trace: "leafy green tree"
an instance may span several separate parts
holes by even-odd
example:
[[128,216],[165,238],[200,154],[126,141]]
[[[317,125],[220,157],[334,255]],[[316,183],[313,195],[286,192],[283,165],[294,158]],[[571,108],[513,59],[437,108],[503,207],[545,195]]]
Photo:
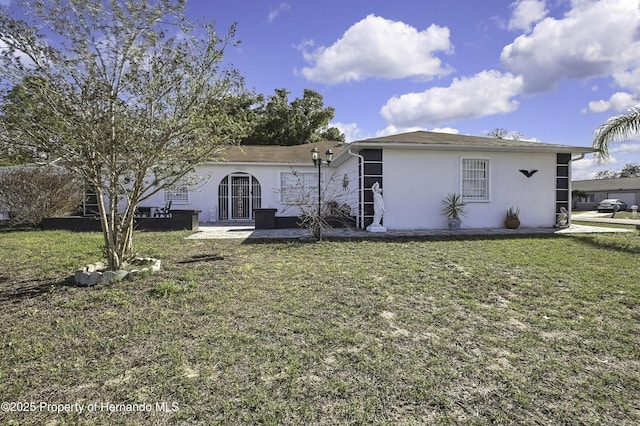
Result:
[[619,178],[636,177],[640,177],[640,164],[636,163],[628,163],[623,166],[622,170],[618,171],[614,170],[610,170],[600,171],[595,174],[595,179],[608,179]]
[[73,172],[95,188],[109,267],[116,270],[133,255],[133,214],[139,203],[157,192],[171,187],[193,170],[193,166],[204,159],[213,159],[222,147],[242,137],[246,125],[244,81],[236,70],[222,66],[225,49],[236,44],[235,25],[220,36],[213,22],[195,25],[184,14],[185,0],[102,0],[18,0],[13,7],[0,9],[0,44],[3,48],[0,63],[5,79],[14,86],[0,101],[0,134],[18,149],[33,152],[41,159],[55,162]]
[[32,156],[27,152],[16,151],[10,142],[6,142],[0,139],[0,167],[7,166],[24,164],[29,162]]
[[321,140],[344,142],[346,141],[346,137],[338,128],[334,127],[329,127],[329,128],[319,134]]
[[640,104],[631,108],[625,113],[610,118],[595,130],[595,136],[592,145],[597,151],[595,155],[596,160],[600,163],[604,162],[609,156],[609,145],[614,142],[626,139],[631,136],[640,134]]
[[609,179],[618,178],[620,173],[614,170],[603,170],[605,171],[600,171],[595,174],[595,179]]
[[640,164],[636,163],[628,163],[623,166],[623,167],[620,173],[620,177],[640,177]]
[[335,110],[331,107],[324,107],[323,98],[319,93],[306,88],[302,98],[296,98],[289,104],[289,96],[290,92],[285,89],[276,89],[275,94],[269,97],[265,101],[264,97],[259,98],[257,107],[253,108],[254,120],[252,132],[241,142],[246,145],[295,145],[327,139],[329,137],[336,140],[345,141],[345,136],[336,128],[327,126],[334,116]]

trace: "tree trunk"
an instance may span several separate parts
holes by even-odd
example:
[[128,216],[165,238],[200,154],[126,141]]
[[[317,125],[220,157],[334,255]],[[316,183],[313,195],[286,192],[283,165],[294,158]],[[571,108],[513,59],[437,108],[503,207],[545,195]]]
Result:
[[109,270],[116,270],[120,268],[122,261],[116,249],[115,240],[116,236],[114,223],[112,219],[112,212],[107,210],[105,203],[105,195],[103,190],[100,186],[96,186],[96,193],[98,204],[98,208],[100,219],[105,245],[105,253],[107,258],[107,262]]

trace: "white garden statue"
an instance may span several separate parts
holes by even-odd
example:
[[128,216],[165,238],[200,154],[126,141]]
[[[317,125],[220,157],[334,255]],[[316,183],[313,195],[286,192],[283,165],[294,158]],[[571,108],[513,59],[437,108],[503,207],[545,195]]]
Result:
[[568,210],[564,207],[561,207],[560,210],[561,212],[557,214],[557,218],[556,223],[553,227],[560,228],[567,228],[569,225],[569,214]]
[[367,226],[366,230],[370,232],[386,232],[387,228],[381,225],[382,216],[385,211],[384,201],[382,197],[382,190],[380,187],[379,182],[376,181],[372,186],[371,189],[373,193],[374,209],[374,216],[373,221],[371,225]]

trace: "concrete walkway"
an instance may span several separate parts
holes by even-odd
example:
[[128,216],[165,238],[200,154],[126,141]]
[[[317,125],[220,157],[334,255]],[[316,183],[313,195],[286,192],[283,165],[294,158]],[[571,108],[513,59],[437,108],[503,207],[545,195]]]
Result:
[[610,213],[584,212],[574,212],[572,215],[572,220],[577,221],[595,223],[603,223],[625,225],[634,225],[640,228],[640,219],[630,219],[612,218]]
[[[566,229],[549,228],[521,228],[514,230],[503,228],[469,229],[462,229],[458,231],[451,231],[446,229],[430,230],[414,230],[390,231],[383,233],[372,233],[362,230],[339,228],[327,230],[323,235],[324,238],[333,239],[369,239],[392,238],[428,237],[467,236],[524,235],[587,233],[605,233],[634,232],[628,229],[578,225],[573,225]],[[217,225],[209,223],[199,225],[200,230],[186,238],[191,239],[299,239],[310,238],[310,233],[304,229],[255,229],[253,224],[241,225]]]

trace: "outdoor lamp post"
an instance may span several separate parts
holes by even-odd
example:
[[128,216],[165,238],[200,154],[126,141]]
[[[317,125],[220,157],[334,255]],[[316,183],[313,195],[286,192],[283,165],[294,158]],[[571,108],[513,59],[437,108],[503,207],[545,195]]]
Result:
[[320,215],[321,213],[321,168],[323,164],[328,165],[330,164],[333,158],[333,151],[329,148],[325,153],[325,160],[321,160],[319,152],[318,147],[314,147],[311,152],[314,165],[318,170],[318,210],[317,214]]

